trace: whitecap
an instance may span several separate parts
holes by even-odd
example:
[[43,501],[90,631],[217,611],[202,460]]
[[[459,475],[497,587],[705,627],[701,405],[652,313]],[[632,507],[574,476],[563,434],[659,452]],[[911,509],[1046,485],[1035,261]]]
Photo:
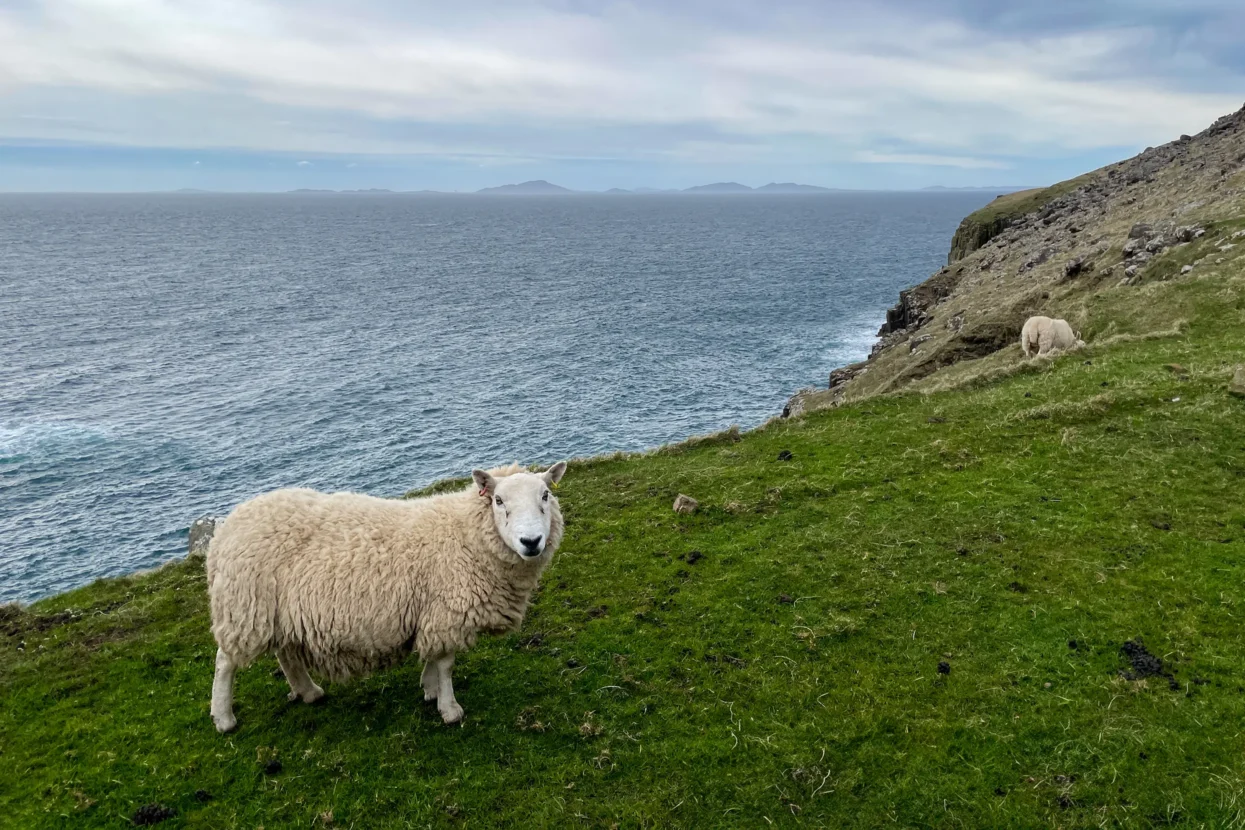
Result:
[[34,422],[23,424],[0,424],[0,461],[21,457],[55,455],[86,445],[101,443],[109,439],[108,431],[101,425],[66,422]]

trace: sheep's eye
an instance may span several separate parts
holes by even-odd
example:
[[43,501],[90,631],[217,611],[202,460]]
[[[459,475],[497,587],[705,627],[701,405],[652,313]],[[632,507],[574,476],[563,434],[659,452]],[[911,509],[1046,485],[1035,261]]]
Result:
[[547,502],[549,498],[549,491],[545,491],[543,494],[542,499],[543,501]]
[[495,502],[497,506],[502,506],[503,504],[503,500],[499,497],[495,497]]

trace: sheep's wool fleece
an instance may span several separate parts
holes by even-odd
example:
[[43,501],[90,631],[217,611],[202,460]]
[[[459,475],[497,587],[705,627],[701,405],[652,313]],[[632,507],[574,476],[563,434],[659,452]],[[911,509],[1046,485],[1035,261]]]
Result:
[[1064,319],[1054,319],[1043,316],[1029,317],[1022,329],[1021,340],[1022,349],[1027,356],[1031,354],[1047,354],[1053,351],[1073,349],[1078,345],[1078,340],[1070,325]]
[[[314,672],[338,681],[398,663],[414,649],[426,660],[472,647],[479,633],[517,630],[541,573],[561,541],[564,526],[556,498],[550,497],[550,535],[542,555],[526,561],[505,544],[496,530],[489,501],[472,487],[460,492],[408,500],[383,499],[354,493],[327,494],[308,489],[282,489],[239,504],[214,534],[206,560],[213,633],[219,647],[241,665],[268,651],[289,650]],[[517,465],[490,471],[495,478],[523,471]]]

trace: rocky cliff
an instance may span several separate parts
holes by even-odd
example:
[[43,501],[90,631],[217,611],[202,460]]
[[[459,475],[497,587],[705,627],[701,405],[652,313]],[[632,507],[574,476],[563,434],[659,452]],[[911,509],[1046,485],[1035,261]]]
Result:
[[868,360],[831,371],[828,388],[802,390],[790,400],[786,411],[792,414],[901,390],[933,391],[992,372],[1004,372],[1022,360],[1017,338],[1025,319],[1034,313],[1066,318],[1090,343],[1118,336],[1146,336],[1187,323],[1176,283],[1245,270],[1245,180],[1245,108],[1220,119],[1197,136],[1184,136],[1131,158],[1051,187],[1005,195],[965,219],[952,240],[948,265],[919,285],[900,293],[899,303],[888,312]]

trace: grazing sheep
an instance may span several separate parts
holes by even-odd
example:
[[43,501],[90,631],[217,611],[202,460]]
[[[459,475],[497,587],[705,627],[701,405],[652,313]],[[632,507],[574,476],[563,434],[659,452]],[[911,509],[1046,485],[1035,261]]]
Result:
[[291,688],[289,698],[312,702],[324,696],[309,671],[337,680],[369,673],[398,663],[414,650],[425,663],[421,679],[425,700],[435,700],[445,723],[459,722],[464,714],[453,693],[451,672],[456,653],[473,646],[480,632],[514,631],[520,625],[539,577],[563,538],[563,518],[550,487],[561,479],[567,466],[562,461],[540,474],[527,473],[516,465],[491,471],[473,470],[473,485],[460,492],[409,500],[382,499],[354,493],[327,494],[307,489],[284,489],[262,495],[238,506],[215,532],[206,559],[213,634],[218,645],[210,714],[219,732],[233,730],[232,689],[235,671],[267,652],[275,652]]
[[1026,358],[1034,354],[1041,355],[1081,347],[1085,345],[1073,331],[1068,323],[1062,319],[1054,319],[1044,316],[1035,316],[1028,319],[1022,329],[1020,344]]

